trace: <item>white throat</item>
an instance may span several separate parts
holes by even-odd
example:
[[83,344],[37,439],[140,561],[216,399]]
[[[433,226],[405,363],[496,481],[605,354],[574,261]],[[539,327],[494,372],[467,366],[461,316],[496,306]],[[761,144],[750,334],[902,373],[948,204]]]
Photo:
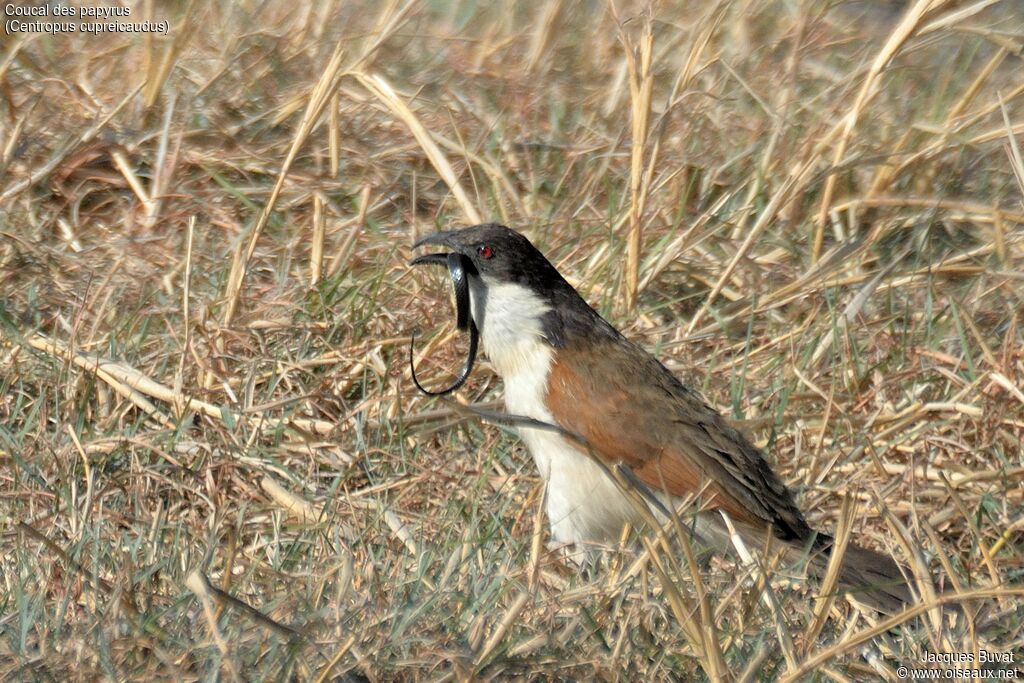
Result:
[[[542,316],[552,309],[550,305],[523,285],[512,283],[495,283],[486,279],[482,281],[475,277],[470,280],[471,308],[473,317],[480,331],[483,348],[498,374],[505,380],[507,393],[514,385],[520,384],[530,374],[545,382],[551,363],[551,349],[544,339]],[[546,391],[546,385],[540,388]]]

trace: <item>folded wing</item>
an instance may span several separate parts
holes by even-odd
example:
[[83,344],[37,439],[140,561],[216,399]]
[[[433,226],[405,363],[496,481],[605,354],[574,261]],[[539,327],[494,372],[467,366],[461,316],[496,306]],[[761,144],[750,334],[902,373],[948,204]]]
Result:
[[647,486],[677,498],[700,492],[706,507],[723,509],[737,522],[762,529],[768,527],[782,540],[797,542],[810,538],[811,531],[785,486],[764,460],[759,450],[648,353],[622,341],[561,348],[548,380],[548,403],[558,424],[583,437],[605,463],[626,463]]

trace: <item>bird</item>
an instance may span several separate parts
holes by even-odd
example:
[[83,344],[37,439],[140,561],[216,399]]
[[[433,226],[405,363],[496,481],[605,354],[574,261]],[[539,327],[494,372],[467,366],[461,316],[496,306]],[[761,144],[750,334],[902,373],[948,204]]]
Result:
[[[655,357],[631,341],[597,313],[525,236],[507,227],[491,223],[429,234],[413,247],[439,246],[449,251],[416,258],[413,263],[441,263],[455,253],[465,266],[471,318],[490,364],[503,381],[506,411],[536,423],[517,428],[546,486],[545,507],[552,541],[567,547],[586,547],[617,542],[625,525],[640,526],[649,518],[611,474],[610,466],[619,467],[657,499],[647,503],[661,520],[665,510],[699,497],[693,534],[713,551],[728,552],[731,542],[721,511],[727,515],[742,539],[758,548],[769,537],[792,558],[806,557],[809,570],[823,576],[835,539],[811,528],[790,491],[766,460],[764,454],[695,391],[685,385]],[[895,613],[914,599],[903,568],[889,556],[849,543],[839,573],[839,587],[867,605],[885,613]]]

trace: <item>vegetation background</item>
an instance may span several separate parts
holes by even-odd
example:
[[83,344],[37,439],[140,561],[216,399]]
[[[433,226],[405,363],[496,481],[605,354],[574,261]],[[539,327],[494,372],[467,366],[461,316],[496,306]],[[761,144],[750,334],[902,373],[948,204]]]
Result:
[[[132,3],[129,21],[166,20],[169,34],[6,34],[0,52],[0,678],[7,680],[348,680],[533,678],[639,680],[864,680],[921,663],[926,652],[1011,651],[1023,665],[1024,499],[1024,230],[1024,13],[1018,0],[874,2],[796,0],[472,2],[212,2]],[[923,607],[889,620],[860,610],[767,556],[754,568],[730,556],[694,564],[649,538],[611,550],[602,570],[579,576],[546,550],[537,473],[515,436],[415,392],[407,374],[410,334],[418,331],[417,366],[435,386],[450,379],[462,353],[442,275],[409,269],[409,245],[422,233],[492,219],[525,231],[600,312],[749,430],[818,528],[846,532],[955,590],[979,592],[984,619],[963,632]],[[483,363],[457,400],[497,406],[501,384]]]

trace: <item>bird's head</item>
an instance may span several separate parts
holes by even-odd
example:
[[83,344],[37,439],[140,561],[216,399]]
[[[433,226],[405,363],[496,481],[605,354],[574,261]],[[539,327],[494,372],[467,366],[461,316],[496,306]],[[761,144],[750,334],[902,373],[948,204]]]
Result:
[[540,319],[546,312],[556,308],[559,295],[576,297],[575,292],[554,267],[522,234],[498,224],[483,224],[462,229],[438,232],[419,240],[413,248],[431,245],[443,246],[447,251],[422,255],[412,260],[412,265],[431,264],[448,264],[455,285],[457,302],[463,300],[467,305],[459,304],[460,328],[472,299],[472,317],[483,335],[486,348],[489,337],[493,338],[497,324],[507,328],[510,333],[516,330],[542,330]]
[[426,254],[412,260],[412,265],[431,263],[446,264],[450,253],[455,253],[463,256],[467,274],[474,285],[489,287],[505,284],[519,284],[541,294],[552,286],[564,281],[547,259],[522,234],[498,224],[483,224],[462,229],[443,231],[424,237],[415,244],[414,248],[435,245],[447,248],[446,252]]
[[594,312],[540,251],[522,234],[498,224],[483,224],[466,228],[435,233],[418,241],[413,248],[435,245],[443,247],[446,251],[422,255],[413,259],[411,265],[448,264],[455,286],[460,328],[466,328],[471,299],[472,317],[482,336],[485,349],[494,361],[504,348],[517,347],[520,342],[542,341],[553,346],[562,346],[571,337],[587,338],[617,336],[615,330]]

